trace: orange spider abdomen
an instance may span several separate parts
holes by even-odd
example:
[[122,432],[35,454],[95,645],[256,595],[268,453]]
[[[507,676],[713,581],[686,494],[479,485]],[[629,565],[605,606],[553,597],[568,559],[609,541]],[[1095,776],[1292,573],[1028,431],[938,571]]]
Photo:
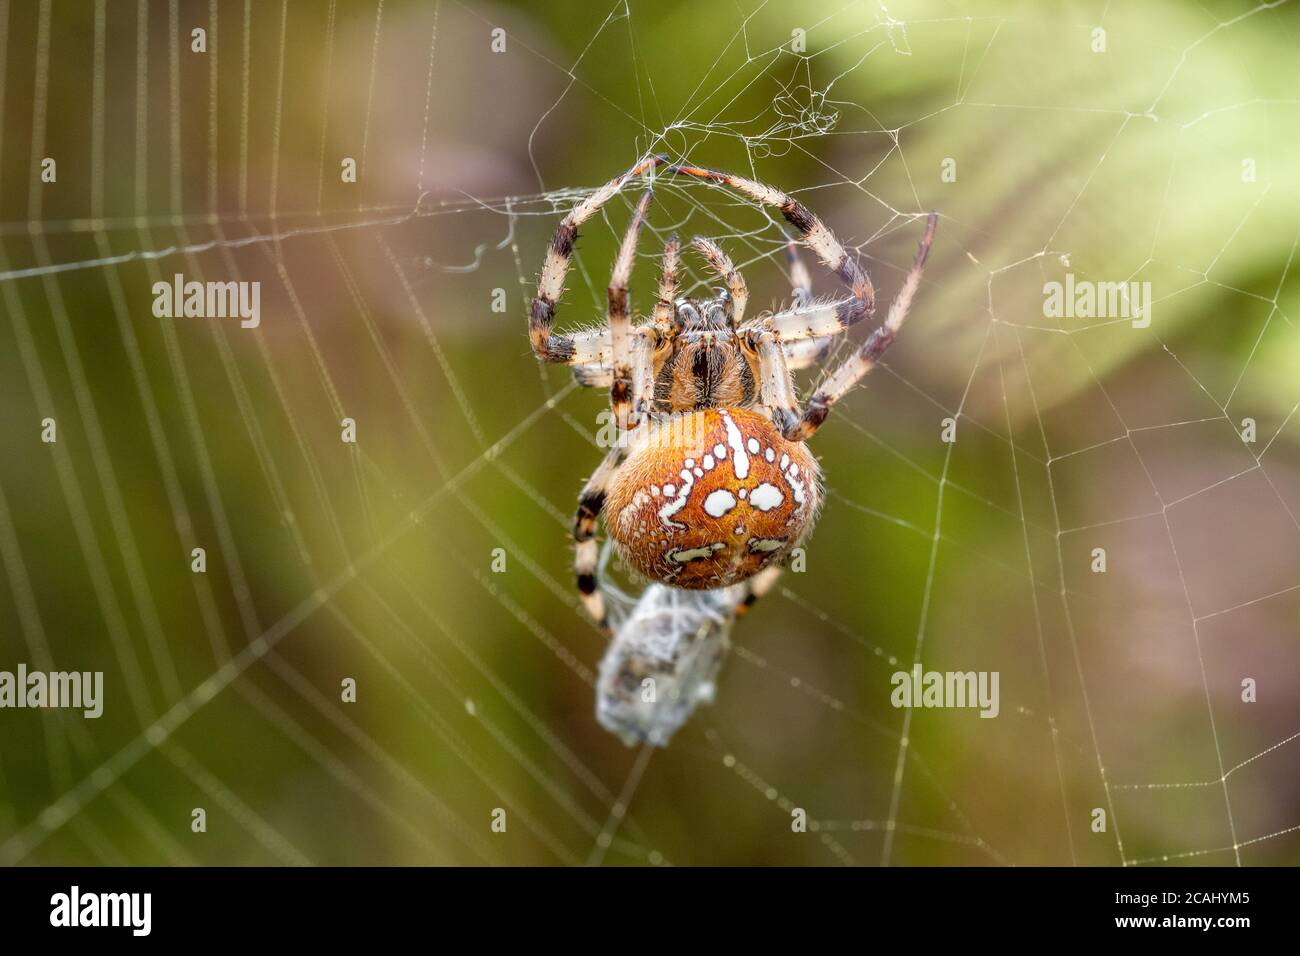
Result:
[[820,468],[805,444],[785,439],[766,415],[742,408],[717,408],[681,414],[640,430],[625,460],[613,476],[605,502],[606,526],[624,562],[643,576],[694,591],[730,586],[783,559],[811,531],[821,500]]

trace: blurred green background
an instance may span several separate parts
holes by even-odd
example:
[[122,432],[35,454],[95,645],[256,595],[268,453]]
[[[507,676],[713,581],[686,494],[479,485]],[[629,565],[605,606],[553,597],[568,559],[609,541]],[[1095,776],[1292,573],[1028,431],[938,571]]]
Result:
[[[1300,416],[1297,7],[1240,3],[845,3],[15,2],[0,1],[0,311],[0,667],[105,671],[105,716],[0,710],[0,859],[6,863],[659,864],[1293,864],[1300,861]],[[650,151],[758,177],[799,196],[856,250],[885,303],[896,291],[930,208],[942,220],[910,322],[882,366],[815,437],[830,493],[806,563],[738,625],[716,697],[664,751],[630,750],[595,724],[592,680],[605,643],[575,599],[568,532],[578,489],[602,455],[593,440],[605,399],[531,357],[523,318],[551,230],[570,204]],[[662,240],[670,231],[718,237],[745,270],[755,312],[789,300],[782,223],[704,184],[661,183],[633,282],[634,301],[648,310]],[[1001,714],[892,708],[889,677],[917,660],[928,670],[999,671]],[[600,322],[609,269],[635,190],[587,226],[557,319],[563,329]],[[151,284],[180,272],[188,279],[261,282],[261,327],[220,319],[153,317]],[[1045,317],[1043,286],[1070,273],[1079,281],[1152,283],[1151,327],[1120,320]],[[813,269],[817,292],[837,294],[833,277]],[[57,420],[58,442],[41,442],[42,419]],[[207,572],[191,573],[192,548],[206,549]],[[356,421],[357,444],[340,441],[342,419]]]

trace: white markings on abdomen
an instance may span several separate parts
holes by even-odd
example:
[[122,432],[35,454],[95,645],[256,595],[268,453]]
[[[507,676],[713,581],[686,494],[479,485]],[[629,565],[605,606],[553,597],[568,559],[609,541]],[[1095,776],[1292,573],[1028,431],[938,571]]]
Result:
[[761,511],[766,512],[778,507],[785,499],[780,489],[769,483],[765,482],[755,488],[750,494],[748,499],[751,506]]
[[710,557],[714,551],[722,549],[726,546],[721,541],[700,547],[688,549],[675,549],[667,553],[666,557],[675,563],[684,564],[694,560]]
[[736,497],[727,489],[716,489],[707,496],[704,503],[704,511],[713,518],[720,518],[733,509],[737,503]]
[[733,467],[735,476],[739,481],[747,478],[749,471],[749,459],[742,434],[730,415],[725,411],[720,412],[726,430],[728,443],[733,453]]
[[[659,519],[666,527],[676,530],[685,530],[687,526],[671,520],[673,516],[685,506],[693,488],[694,476],[690,470],[684,469],[679,473],[682,483],[681,489],[676,489],[676,497],[661,507],[658,513]],[[667,484],[664,488],[664,494],[672,494],[672,486]]]
[[792,463],[783,475],[793,491],[793,497],[796,504],[796,512],[802,507],[805,501],[805,487],[799,476],[799,471],[798,466]]

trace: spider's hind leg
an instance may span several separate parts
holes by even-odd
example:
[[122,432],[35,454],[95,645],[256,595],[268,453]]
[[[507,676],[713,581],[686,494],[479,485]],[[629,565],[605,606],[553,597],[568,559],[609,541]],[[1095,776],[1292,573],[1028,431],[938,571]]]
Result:
[[581,491],[574,522],[573,534],[576,545],[575,558],[576,582],[585,610],[604,632],[610,632],[604,600],[598,588],[597,573],[599,550],[596,538],[597,522],[603,509],[608,485],[622,460],[624,449],[616,447],[611,449]]
[[745,593],[743,598],[735,607],[734,612],[737,617],[743,616],[762,597],[772,589],[784,569],[781,564],[773,564],[764,569],[745,582]]

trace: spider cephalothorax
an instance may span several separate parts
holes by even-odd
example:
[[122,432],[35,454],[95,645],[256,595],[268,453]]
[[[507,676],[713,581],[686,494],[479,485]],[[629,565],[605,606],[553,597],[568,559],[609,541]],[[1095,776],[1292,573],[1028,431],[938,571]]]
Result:
[[655,341],[653,406],[655,412],[662,414],[692,409],[753,404],[756,398],[756,357],[728,323],[731,313],[729,297],[724,294],[718,298],[704,301],[680,300],[674,304],[675,323],[666,335]]
[[[580,384],[608,387],[620,438],[582,490],[575,525],[577,584],[592,617],[606,627],[604,603],[596,583],[596,522],[601,513],[624,561],[646,576],[684,589],[713,589],[746,582],[745,606],[770,587],[783,559],[810,533],[822,496],[819,465],[804,444],[825,419],[831,407],[869,371],[896,336],[918,287],[938,219],[931,213],[915,260],[886,318],[850,356],[823,380],[800,412],[790,372],[819,363],[834,337],[874,313],[874,290],[868,277],[825,225],[800,202],[775,189],[752,180],[650,157],[578,203],[560,223],[551,241],[529,317],[530,340],[540,360],[570,364]],[[669,172],[709,180],[778,210],[817,257],[849,288],[849,298],[817,303],[793,243],[789,246],[794,302],[790,310],[745,319],[748,293],[744,278],[716,242],[699,236],[691,243],[726,286],[709,299],[677,298],[677,276],[681,250],[675,237],[666,242],[656,305],[649,320],[633,327],[626,288],[653,192],[645,189],[617,255],[609,287],[606,328],[566,335],[552,333],[552,322],[580,225],[631,180],[662,166]]]

